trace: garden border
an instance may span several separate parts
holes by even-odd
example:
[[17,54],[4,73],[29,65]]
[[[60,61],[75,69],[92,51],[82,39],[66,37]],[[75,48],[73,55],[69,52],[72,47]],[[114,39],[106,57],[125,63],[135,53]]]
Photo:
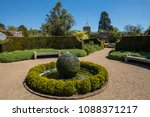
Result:
[[108,81],[105,82],[100,89],[98,89],[92,92],[89,92],[85,94],[81,94],[70,96],[66,97],[68,96],[54,96],[40,93],[33,90],[29,88],[26,84],[25,79],[23,83],[23,84],[26,89],[33,94],[34,94],[41,97],[50,99],[65,100],[74,100],[81,99],[93,96],[98,94],[102,92],[108,87],[109,83]]

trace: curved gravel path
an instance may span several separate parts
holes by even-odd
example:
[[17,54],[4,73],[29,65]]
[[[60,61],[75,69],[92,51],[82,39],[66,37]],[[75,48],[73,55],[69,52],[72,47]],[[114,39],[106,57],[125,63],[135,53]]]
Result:
[[[99,94],[85,99],[99,100],[100,99],[126,99],[124,100],[131,99],[150,99],[150,66],[145,64],[134,63],[134,65],[132,64],[127,64],[123,62],[118,61],[110,60],[106,58],[110,50],[111,49],[104,49],[104,50],[91,54],[88,56],[80,58],[80,60],[89,61],[99,64],[100,64],[106,68],[108,68],[107,69],[109,73],[109,84],[105,91]],[[47,99],[35,95],[27,91],[24,87],[22,83],[24,81],[25,77],[29,70],[31,68],[36,65],[44,63],[47,63],[51,61],[56,61],[56,59],[54,58],[49,58],[51,59],[46,59],[30,60],[18,62],[8,63],[0,63],[0,99],[10,99],[14,100],[14,99],[18,100],[19,99],[23,100],[42,99]]]

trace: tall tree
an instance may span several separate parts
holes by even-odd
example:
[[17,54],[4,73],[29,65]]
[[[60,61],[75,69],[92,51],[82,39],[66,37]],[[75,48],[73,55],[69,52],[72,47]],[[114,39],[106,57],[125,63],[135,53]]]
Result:
[[28,32],[27,28],[23,25],[20,25],[17,30],[20,31],[22,31],[23,36],[28,37]]
[[98,31],[102,30],[106,31],[110,31],[109,30],[111,27],[111,21],[107,12],[105,11],[104,10],[101,14],[98,28]]
[[75,23],[72,16],[70,16],[72,15],[68,13],[67,10],[63,9],[62,6],[61,2],[58,2],[54,8],[49,12],[51,13],[46,16],[46,23],[42,24],[42,25],[41,29],[43,33],[48,34],[46,35],[61,36],[66,35],[74,24]]
[[0,30],[5,30],[5,25],[1,23],[0,24]]

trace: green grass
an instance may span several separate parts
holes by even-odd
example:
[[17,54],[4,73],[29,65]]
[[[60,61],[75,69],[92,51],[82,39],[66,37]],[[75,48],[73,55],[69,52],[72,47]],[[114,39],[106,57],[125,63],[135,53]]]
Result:
[[124,61],[124,59],[125,55],[130,54],[132,56],[140,57],[145,58],[146,58],[150,59],[150,52],[140,52],[126,51],[113,51],[109,53],[108,58],[110,59],[117,60]]
[[[25,60],[29,60],[33,58],[33,53],[34,51],[39,52],[54,52],[58,51],[55,49],[51,49],[51,48],[49,49],[37,49],[29,50],[25,50],[21,51],[23,50],[18,50],[11,52],[6,52],[0,53],[0,62],[3,63],[12,62]],[[87,54],[84,50],[76,49],[70,49],[66,50],[68,49],[64,49],[60,51],[63,53],[68,51],[74,54],[79,57],[86,56]]]

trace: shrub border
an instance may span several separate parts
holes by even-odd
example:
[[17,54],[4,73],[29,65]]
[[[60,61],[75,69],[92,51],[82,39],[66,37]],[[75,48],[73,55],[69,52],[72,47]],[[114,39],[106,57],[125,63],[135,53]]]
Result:
[[54,96],[40,93],[35,91],[31,89],[27,86],[25,81],[24,80],[23,84],[26,89],[33,94],[34,94],[41,97],[50,99],[65,100],[74,100],[81,99],[93,96],[98,94],[102,92],[108,87],[109,83],[108,81],[104,83],[102,87],[101,88],[96,90],[92,92],[86,93],[88,94],[75,95],[67,97],[68,96]]
[[[43,85],[39,85],[39,83],[41,84],[41,83],[38,78],[36,79],[36,75],[34,75],[40,72],[44,72],[42,71],[46,69],[46,67],[53,68],[55,68],[57,63],[53,62],[46,64],[42,64],[34,67],[30,69],[30,71],[28,73],[26,78],[23,83],[24,87],[29,91],[34,94],[38,95],[42,97],[54,99],[79,99],[92,96],[97,94],[101,92],[107,88],[108,82],[108,73],[106,69],[100,65],[95,64],[90,62],[83,62],[82,60],[81,65],[81,67],[83,67],[89,70],[93,70],[91,71],[96,73],[94,73],[94,76],[87,78],[85,81],[85,83],[89,83],[87,81],[89,81],[90,85],[88,85],[90,87],[90,91],[89,89],[85,89],[82,94],[81,92],[83,91],[77,91],[81,88],[81,89],[87,87],[87,85],[88,84],[83,84],[83,82],[84,81],[78,81],[81,82],[74,85],[79,85],[80,83],[79,89],[77,87],[76,92],[76,94],[73,93],[71,96],[67,95],[67,96],[59,94],[54,95],[46,94],[46,93],[45,89],[44,89],[43,88],[41,92],[39,88],[45,86]],[[96,86],[94,82],[97,80],[99,81],[99,84],[97,83],[96,82]],[[92,82],[93,82],[95,86],[92,87]],[[38,80],[38,82],[34,84],[35,81]],[[64,84],[65,83],[67,82],[62,80]],[[39,76],[37,76],[43,78],[45,77]],[[84,87],[82,87],[82,85],[86,86]],[[71,82],[75,83],[72,81],[71,81]],[[97,84],[98,84],[98,88],[97,85]],[[54,86],[56,87],[55,84]],[[44,93],[43,90],[45,91]],[[76,80],[75,82],[77,82]],[[60,95],[62,96],[59,96]]]

